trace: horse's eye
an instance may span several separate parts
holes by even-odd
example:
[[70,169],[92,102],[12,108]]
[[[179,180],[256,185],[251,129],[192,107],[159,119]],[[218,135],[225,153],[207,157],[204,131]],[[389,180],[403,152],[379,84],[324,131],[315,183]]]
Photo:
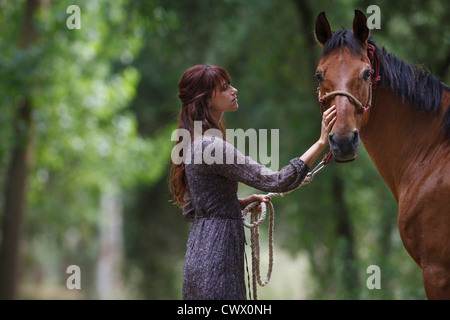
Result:
[[363,79],[367,81],[368,80],[370,80],[372,73],[373,75],[373,70],[369,69],[368,69],[364,71],[363,75]]
[[319,82],[323,82],[324,79],[322,73],[319,71],[317,71],[315,75],[315,76]]

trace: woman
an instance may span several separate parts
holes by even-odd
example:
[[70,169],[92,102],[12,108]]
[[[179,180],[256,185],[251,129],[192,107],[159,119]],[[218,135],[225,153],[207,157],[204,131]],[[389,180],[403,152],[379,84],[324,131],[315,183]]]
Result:
[[[237,89],[231,86],[231,79],[227,71],[220,67],[207,65],[198,65],[190,68],[185,72],[179,84],[179,95],[182,105],[179,117],[178,128],[189,131],[191,139],[192,151],[183,155],[191,160],[177,165],[172,164],[171,179],[171,187],[176,203],[182,207],[185,219],[193,222],[188,240],[183,273],[183,299],[246,299],[244,272],[244,246],[245,240],[243,224],[240,211],[253,201],[270,201],[262,195],[254,195],[241,199],[237,198],[238,181],[265,192],[286,192],[297,188],[305,177],[309,168],[323,152],[328,144],[328,136],[335,121],[336,110],[334,106],[324,112],[320,138],[301,157],[292,159],[289,164],[277,172],[273,172],[264,166],[245,156],[226,141],[225,130],[222,118],[224,112],[238,110]],[[206,153],[211,155],[211,149],[214,156],[221,155],[220,159],[228,159],[218,163],[209,161],[199,157],[194,161],[195,157]],[[195,121],[201,121],[201,132],[194,133]],[[216,129],[217,135],[203,135]]]

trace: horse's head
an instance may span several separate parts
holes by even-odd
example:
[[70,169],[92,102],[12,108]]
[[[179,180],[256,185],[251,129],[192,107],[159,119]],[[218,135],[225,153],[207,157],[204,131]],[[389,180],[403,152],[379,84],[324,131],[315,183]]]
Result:
[[336,105],[337,113],[337,118],[329,137],[329,142],[334,159],[340,163],[355,160],[360,141],[359,135],[364,111],[370,106],[371,94],[371,79],[373,71],[367,53],[369,30],[366,24],[366,18],[361,11],[356,10],[353,25],[353,32],[349,30],[340,30],[336,32],[332,32],[324,12],[320,13],[316,19],[315,26],[315,35],[317,40],[323,47],[322,55],[315,73],[319,83],[319,100],[322,106],[322,112],[332,105]]

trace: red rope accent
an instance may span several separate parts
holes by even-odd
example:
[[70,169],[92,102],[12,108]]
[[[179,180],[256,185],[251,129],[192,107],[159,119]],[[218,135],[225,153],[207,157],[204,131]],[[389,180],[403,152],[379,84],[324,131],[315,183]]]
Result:
[[372,105],[368,105],[365,107],[361,107],[360,111],[363,116],[364,114],[371,106]]
[[332,152],[331,149],[325,157],[324,157],[322,161],[324,161],[324,165],[328,165],[332,157]]
[[381,79],[380,72],[380,63],[376,54],[376,48],[372,44],[368,44],[367,47],[367,53],[372,66],[374,72],[371,76],[371,81],[374,89],[376,87],[378,83]]

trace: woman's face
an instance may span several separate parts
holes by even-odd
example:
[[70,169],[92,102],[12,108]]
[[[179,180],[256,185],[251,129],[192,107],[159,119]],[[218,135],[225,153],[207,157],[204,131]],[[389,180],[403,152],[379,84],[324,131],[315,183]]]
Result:
[[214,112],[218,114],[227,111],[234,111],[238,109],[238,100],[236,95],[238,91],[237,89],[233,87],[227,82],[223,82],[223,84],[217,88],[213,93],[211,100],[209,101],[209,105]]

